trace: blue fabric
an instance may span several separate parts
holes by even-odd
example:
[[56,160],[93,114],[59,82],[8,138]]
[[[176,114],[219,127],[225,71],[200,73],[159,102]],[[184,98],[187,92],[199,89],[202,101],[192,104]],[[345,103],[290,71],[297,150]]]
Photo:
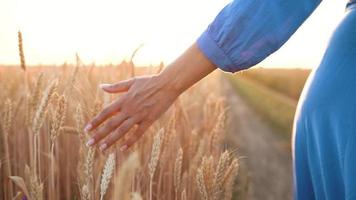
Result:
[[202,52],[216,65],[224,71],[234,72],[248,68],[260,62],[283,45],[319,4],[321,0],[235,0],[224,8],[210,25],[204,33],[198,38],[197,43]]
[[351,6],[344,18],[337,28],[333,35],[319,67],[314,70],[308,80],[299,103],[295,121],[294,144],[294,163],[295,199],[301,200],[318,199],[356,199],[356,12],[355,7]]
[[[326,200],[356,199],[356,0],[349,0],[348,8],[344,18],[334,33],[327,50],[319,67],[314,69],[308,80],[300,100],[296,114],[293,135],[294,196],[295,200]],[[224,8],[197,41],[198,46],[205,55],[220,68],[225,71],[234,72],[248,68],[256,64],[278,49],[297,29],[319,4],[320,0],[235,0]]]

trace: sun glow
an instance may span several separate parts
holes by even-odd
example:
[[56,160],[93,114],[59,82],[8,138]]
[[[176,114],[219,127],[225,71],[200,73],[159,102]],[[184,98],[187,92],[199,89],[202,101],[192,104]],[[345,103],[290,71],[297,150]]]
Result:
[[[162,61],[166,63],[170,62],[197,39],[200,34],[213,19],[220,9],[230,1],[228,0],[103,0],[64,0],[60,1],[48,0],[0,0],[0,63],[9,64],[18,64],[17,49],[17,30],[23,31],[26,59],[29,64],[60,64],[64,62],[73,62],[75,53],[78,52],[86,63],[118,63],[127,58],[136,47],[143,43],[144,47],[138,52],[135,62],[140,65],[156,64]],[[331,32],[343,14],[345,2],[337,0],[331,0],[323,2],[314,15],[280,51],[265,61],[261,65],[290,67],[315,66],[321,56]]]

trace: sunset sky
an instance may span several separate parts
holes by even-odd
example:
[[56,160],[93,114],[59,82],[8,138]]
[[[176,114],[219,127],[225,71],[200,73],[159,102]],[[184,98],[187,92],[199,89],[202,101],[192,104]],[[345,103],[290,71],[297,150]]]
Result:
[[[61,64],[65,62],[74,62],[74,56],[77,51],[85,63],[95,62],[99,64],[112,63],[118,63],[127,58],[138,45],[144,42],[144,47],[138,53],[135,61],[138,65],[157,64],[162,60],[166,63],[170,62],[195,41],[217,14],[229,1],[223,0],[90,0],[0,0],[0,64],[14,64],[18,63],[17,42],[17,31],[21,29],[23,33],[26,61],[30,64]],[[313,67],[317,65],[321,57],[333,30],[344,14],[346,4],[344,0],[325,0],[308,21],[304,24],[287,44],[279,51],[259,65],[274,67]]]

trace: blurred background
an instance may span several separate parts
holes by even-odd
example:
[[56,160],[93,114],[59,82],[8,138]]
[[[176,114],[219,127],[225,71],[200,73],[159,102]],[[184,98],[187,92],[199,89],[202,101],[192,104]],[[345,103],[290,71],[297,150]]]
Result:
[[[13,45],[17,40],[16,34],[19,29],[23,32],[28,64],[61,64],[67,60],[71,60],[74,53],[79,51],[83,60],[100,64],[117,63],[124,59],[140,44],[145,44],[144,48],[138,53],[135,59],[138,65],[156,64],[162,61],[169,63],[191,44],[195,41],[222,8],[227,4],[229,0],[132,0],[106,0],[102,1],[94,0],[64,0],[60,1],[52,0],[0,0],[0,64],[17,64],[17,47]],[[312,67],[317,65],[321,57],[331,33],[343,15],[346,1],[342,0],[325,0],[307,21],[280,51],[265,61],[259,66],[280,67]]]

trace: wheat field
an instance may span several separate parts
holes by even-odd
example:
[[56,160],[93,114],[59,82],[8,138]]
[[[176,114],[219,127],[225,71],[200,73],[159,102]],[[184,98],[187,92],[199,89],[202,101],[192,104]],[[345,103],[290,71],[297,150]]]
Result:
[[22,46],[20,41],[20,67],[0,67],[0,108],[1,114],[0,127],[0,199],[27,199],[36,200],[79,199],[84,200],[105,199],[136,200],[143,199],[186,200],[199,199],[210,200],[231,199],[238,170],[238,159],[234,152],[224,149],[224,139],[226,115],[224,100],[218,92],[213,93],[210,91],[219,91],[219,74],[213,74],[181,95],[171,108],[156,122],[152,125],[144,136],[129,150],[122,152],[114,146],[104,153],[95,148],[88,148],[85,144],[89,136],[83,132],[84,124],[115,98],[120,96],[103,93],[97,86],[101,83],[110,83],[129,78],[135,75],[152,74],[160,70],[163,66],[135,68],[132,62],[106,66],[84,65],[78,55],[74,64],[64,64],[58,67],[26,67]]

